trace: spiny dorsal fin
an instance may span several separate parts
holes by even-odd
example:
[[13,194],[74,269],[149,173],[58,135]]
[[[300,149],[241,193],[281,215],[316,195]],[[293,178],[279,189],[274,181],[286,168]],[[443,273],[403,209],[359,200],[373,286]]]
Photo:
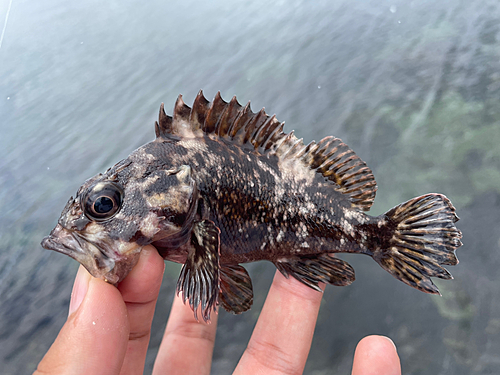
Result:
[[174,109],[173,122],[173,127],[174,131],[178,129],[178,128],[183,125],[180,123],[189,123],[191,111],[190,107],[186,105],[182,98],[182,95],[179,95],[176,101]]
[[371,170],[351,149],[338,138],[326,137],[318,142],[313,141],[306,145],[291,132],[287,134],[283,132],[284,123],[280,123],[274,115],[270,117],[263,109],[256,113],[252,112],[249,101],[245,106],[241,106],[234,96],[229,102],[223,101],[219,91],[212,102],[208,101],[200,90],[191,108],[184,103],[180,94],[175,105],[173,119],[165,114],[162,103],[160,110],[159,123],[155,123],[157,137],[176,139],[186,134],[185,129],[195,136],[205,134],[230,140],[237,145],[248,147],[261,154],[276,155],[281,161],[298,160],[306,167],[315,170],[334,183],[334,188],[341,193],[347,195],[353,206],[365,211],[370,209],[374,199],[377,188],[375,180]]
[[202,129],[203,125],[205,122],[206,117],[209,107],[210,102],[203,96],[202,90],[200,90],[193,104],[193,107],[189,116],[189,121],[192,126],[193,130]]
[[155,130],[156,136],[157,138],[167,134],[171,134],[172,132],[172,117],[171,117],[167,115],[166,114],[164,110],[164,103],[161,103],[159,114],[159,118],[158,122],[155,122]]

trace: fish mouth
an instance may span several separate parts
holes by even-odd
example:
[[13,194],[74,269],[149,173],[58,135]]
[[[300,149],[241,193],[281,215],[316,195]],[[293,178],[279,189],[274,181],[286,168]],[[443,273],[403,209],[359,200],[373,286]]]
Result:
[[108,256],[96,245],[78,236],[71,231],[58,224],[51,232],[49,236],[42,239],[41,246],[46,249],[55,251],[67,255],[76,260],[84,266],[91,275],[112,284],[116,284],[124,278],[123,271],[123,267],[117,267],[116,261]]

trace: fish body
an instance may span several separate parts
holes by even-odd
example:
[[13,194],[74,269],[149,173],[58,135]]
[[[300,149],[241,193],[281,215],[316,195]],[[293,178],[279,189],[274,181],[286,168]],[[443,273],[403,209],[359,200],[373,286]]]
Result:
[[67,204],[55,229],[42,242],[43,247],[65,253],[83,264],[92,275],[114,284],[120,282],[134,266],[144,245],[153,244],[165,259],[183,264],[177,287],[196,315],[199,307],[204,321],[210,320],[210,314],[219,303],[228,311],[240,313],[249,309],[253,300],[251,280],[241,263],[269,260],[287,277],[291,276],[320,292],[319,282],[348,286],[354,279],[354,271],[348,263],[330,255],[334,253],[357,253],[369,255],[396,278],[415,288],[428,293],[439,293],[430,277],[450,279],[451,275],[442,265],[458,264],[455,251],[460,245],[461,232],[453,224],[458,220],[452,203],[442,194],[428,194],[408,201],[377,217],[364,214],[372,205],[377,187],[372,172],[362,160],[338,138],[330,137],[306,145],[292,133],[283,133],[283,124],[263,111],[253,114],[248,104],[243,107],[234,99],[226,103],[218,94],[211,103],[200,92],[190,109],[179,96],[172,117],[166,115],[162,104],[159,119],[155,125],[156,139],[138,149],[104,173],[87,180]]

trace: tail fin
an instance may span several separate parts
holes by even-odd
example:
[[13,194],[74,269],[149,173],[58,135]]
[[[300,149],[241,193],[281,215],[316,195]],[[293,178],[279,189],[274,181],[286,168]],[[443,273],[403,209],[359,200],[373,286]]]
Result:
[[454,251],[462,245],[460,239],[463,235],[453,224],[460,219],[455,213],[455,209],[447,197],[440,194],[428,194],[423,196],[412,199],[393,208],[383,215],[386,227],[391,228],[392,234],[383,248],[375,252],[373,257],[381,266],[395,277],[410,286],[427,293],[440,294],[438,289],[429,277],[436,277],[444,279],[453,279],[452,275],[440,265],[455,265],[459,263]]

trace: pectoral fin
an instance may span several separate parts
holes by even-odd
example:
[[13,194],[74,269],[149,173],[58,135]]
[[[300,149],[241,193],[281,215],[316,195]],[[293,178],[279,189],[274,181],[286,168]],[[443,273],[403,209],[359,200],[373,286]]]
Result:
[[198,308],[201,304],[202,319],[206,322],[210,322],[210,315],[213,309],[215,311],[218,301],[220,273],[219,261],[220,231],[212,221],[208,220],[200,221],[194,223],[191,235],[191,244],[186,261],[181,270],[180,276],[177,283],[177,294],[182,293],[184,303],[188,300],[190,306],[194,312],[194,317],[198,320],[197,313]]
[[220,301],[225,310],[235,314],[239,314],[248,310],[249,310],[253,302],[253,293],[251,280],[246,270],[242,266],[236,265],[226,265],[221,267],[221,281],[220,285],[221,289]]

